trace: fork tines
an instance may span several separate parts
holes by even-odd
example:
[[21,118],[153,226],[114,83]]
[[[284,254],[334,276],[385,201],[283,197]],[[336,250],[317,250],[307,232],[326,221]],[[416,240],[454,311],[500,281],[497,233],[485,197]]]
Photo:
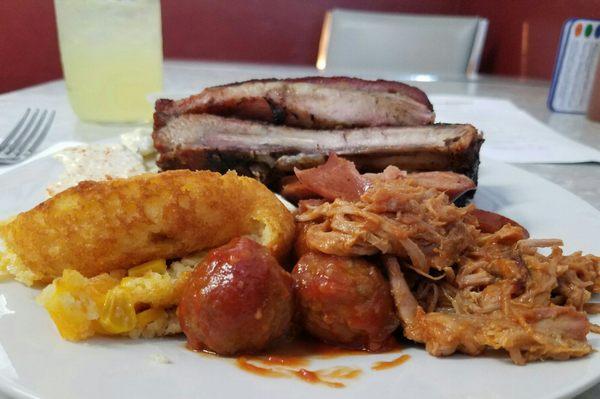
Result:
[[0,164],[9,164],[16,163],[25,159],[31,155],[39,146],[43,141],[47,134],[54,120],[55,111],[44,110],[38,109],[32,110],[28,108],[21,119],[0,144]]

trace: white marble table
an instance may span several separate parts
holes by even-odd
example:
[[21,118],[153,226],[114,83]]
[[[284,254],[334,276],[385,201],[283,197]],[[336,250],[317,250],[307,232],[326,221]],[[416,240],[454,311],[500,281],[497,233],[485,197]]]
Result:
[[[584,144],[600,149],[600,123],[594,123],[579,115],[555,114],[548,111],[545,104],[548,91],[548,82],[491,77],[482,77],[474,81],[454,80],[444,80],[429,82],[411,82],[430,94],[449,94],[483,96],[508,99],[560,133]],[[26,107],[45,107],[57,110],[56,121],[48,137],[40,149],[41,151],[61,141],[81,141],[88,142],[115,136],[131,128],[117,125],[104,126],[83,123],[78,120],[69,108],[64,81],[54,81],[41,85],[0,95],[0,132],[7,132]],[[294,77],[318,74],[317,70],[310,67],[275,66],[177,61],[166,61],[165,66],[164,96],[195,92],[207,86],[254,78],[275,77]],[[600,210],[600,164],[522,164],[518,166],[554,182],[573,192]],[[383,71],[329,71],[328,74],[360,76],[366,78],[380,78],[405,81],[406,76]],[[578,396],[582,399],[600,398],[600,385]]]

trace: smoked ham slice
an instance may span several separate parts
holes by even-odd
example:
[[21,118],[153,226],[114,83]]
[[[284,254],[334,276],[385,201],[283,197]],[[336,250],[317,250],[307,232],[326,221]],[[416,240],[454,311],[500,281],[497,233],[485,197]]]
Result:
[[390,180],[410,178],[422,186],[435,189],[446,193],[451,200],[464,193],[476,188],[475,183],[466,176],[451,172],[420,172],[408,174],[395,167],[389,167],[379,174],[373,174],[361,175],[352,162],[343,159],[332,153],[326,163],[317,167],[303,170],[295,169],[298,180],[288,179],[287,184],[293,186],[288,188],[284,185],[282,191],[283,195],[287,194],[306,195],[302,198],[290,198],[296,200],[319,197],[331,200],[338,198],[350,201],[356,201],[368,188],[373,180]]

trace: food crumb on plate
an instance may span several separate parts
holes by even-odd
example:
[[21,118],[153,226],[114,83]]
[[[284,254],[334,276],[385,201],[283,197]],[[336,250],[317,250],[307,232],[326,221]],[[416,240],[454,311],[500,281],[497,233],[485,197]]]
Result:
[[160,364],[171,364],[173,363],[169,358],[162,354],[160,354],[156,353],[158,354],[153,354],[149,357],[152,361],[152,362]]

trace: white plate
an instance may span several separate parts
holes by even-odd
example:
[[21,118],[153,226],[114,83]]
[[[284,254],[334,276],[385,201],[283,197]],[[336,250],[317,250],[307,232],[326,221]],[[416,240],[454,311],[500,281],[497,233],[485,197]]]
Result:
[[[349,381],[347,388],[335,389],[290,379],[273,379],[256,376],[239,370],[230,359],[201,356],[185,349],[183,337],[146,340],[108,339],[93,339],[83,343],[73,343],[62,340],[45,310],[34,302],[37,291],[13,282],[0,283],[0,390],[12,396],[31,398],[74,398],[141,397],[145,398],[242,397],[246,399],[272,397],[299,398],[315,397],[408,398],[557,398],[575,395],[600,381],[600,355],[597,351],[585,358],[563,362],[548,361],[529,364],[522,367],[513,365],[506,356],[482,357],[475,358],[459,355],[441,359],[430,356],[418,345],[403,350],[412,358],[401,366],[383,371],[370,371],[370,365],[377,360],[390,360],[398,355],[392,354],[354,356],[315,361],[314,368],[337,365],[358,366],[365,372],[357,379]],[[534,237],[563,237],[568,251],[579,249],[599,254],[600,213],[587,203],[552,183],[508,165],[495,162],[485,162],[481,167],[480,185],[475,201],[481,208],[499,212],[517,220],[528,228]],[[44,186],[55,179],[61,170],[54,160],[44,158],[1,175],[0,218],[28,209],[43,199]],[[600,338],[590,333],[589,340],[595,349],[600,349]],[[163,355],[173,363],[164,364],[152,360],[157,355]]]

